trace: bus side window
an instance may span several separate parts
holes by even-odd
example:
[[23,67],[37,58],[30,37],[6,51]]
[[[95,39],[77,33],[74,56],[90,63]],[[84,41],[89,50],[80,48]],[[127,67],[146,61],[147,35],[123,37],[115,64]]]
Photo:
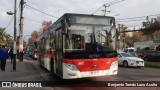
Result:
[[54,33],[50,33],[50,53],[53,54],[54,54],[54,53],[55,49],[54,51],[55,47],[55,42]]

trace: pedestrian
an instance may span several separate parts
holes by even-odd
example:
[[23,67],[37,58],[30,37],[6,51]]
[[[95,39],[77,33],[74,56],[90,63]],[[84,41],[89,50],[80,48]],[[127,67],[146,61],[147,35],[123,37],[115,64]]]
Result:
[[9,54],[7,48],[6,50],[5,45],[3,45],[1,49],[0,47],[0,56],[1,68],[2,71],[5,71],[6,60],[9,58]]
[[13,48],[11,47],[9,51],[9,56],[12,64],[13,58]]

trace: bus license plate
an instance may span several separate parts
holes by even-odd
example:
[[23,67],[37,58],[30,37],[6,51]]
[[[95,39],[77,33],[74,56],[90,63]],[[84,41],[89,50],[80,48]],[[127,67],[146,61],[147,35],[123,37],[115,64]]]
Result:
[[91,71],[91,74],[98,74],[100,72],[98,71]]

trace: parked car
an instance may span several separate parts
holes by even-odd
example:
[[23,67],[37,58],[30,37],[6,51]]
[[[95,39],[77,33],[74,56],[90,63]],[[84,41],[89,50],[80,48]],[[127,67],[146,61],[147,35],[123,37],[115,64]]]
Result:
[[135,51],[133,47],[128,47],[130,48],[126,48],[122,51],[127,52],[134,52]]
[[134,67],[140,67],[144,66],[144,60],[140,58],[132,56],[131,54],[123,52],[119,52],[118,55],[119,58],[118,63],[119,65],[123,65],[125,67],[131,66]]
[[144,57],[145,62],[146,61],[155,62],[160,62],[160,51],[154,51],[156,52],[152,52]]
[[147,51],[138,55],[138,57],[142,58],[143,59],[148,55],[149,55],[154,52],[156,51],[150,50]]

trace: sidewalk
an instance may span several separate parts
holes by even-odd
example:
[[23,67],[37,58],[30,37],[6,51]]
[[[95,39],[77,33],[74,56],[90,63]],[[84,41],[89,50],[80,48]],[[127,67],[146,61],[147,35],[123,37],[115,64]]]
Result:
[[29,61],[24,59],[23,62],[21,62],[18,60],[16,60],[16,71],[13,71],[13,64],[11,64],[10,60],[7,60],[6,65],[5,71],[1,71],[0,69],[0,81],[41,81],[42,79],[39,74],[36,70],[32,64],[33,63],[27,62]]

